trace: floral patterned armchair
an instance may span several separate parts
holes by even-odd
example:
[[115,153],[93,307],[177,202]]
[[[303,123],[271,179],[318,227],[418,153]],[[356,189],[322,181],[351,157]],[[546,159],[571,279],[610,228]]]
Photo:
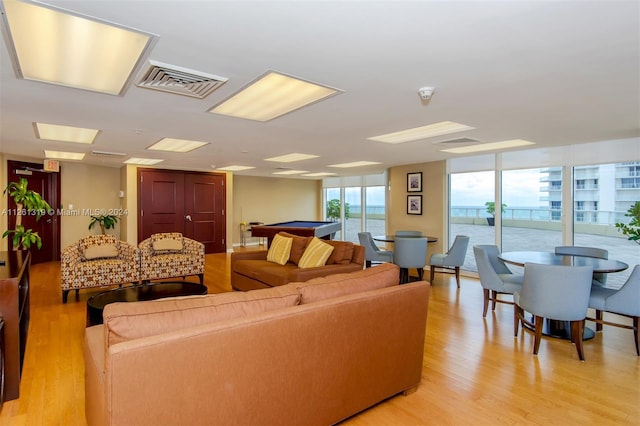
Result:
[[140,255],[140,278],[142,282],[158,279],[191,276],[196,274],[199,278],[200,284],[204,284],[205,247],[203,243],[185,237],[180,233],[157,233],[139,243]]
[[61,254],[61,274],[62,302],[66,303],[69,291],[75,290],[78,295],[79,289],[116,285],[121,285],[125,283],[138,283],[140,279],[140,257],[138,248],[124,241],[117,240],[113,235],[91,235],[80,240],[64,249]]

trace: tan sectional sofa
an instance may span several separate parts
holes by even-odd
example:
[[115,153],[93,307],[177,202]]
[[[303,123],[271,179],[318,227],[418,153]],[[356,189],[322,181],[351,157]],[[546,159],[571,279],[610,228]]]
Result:
[[268,288],[284,285],[291,282],[300,282],[307,281],[313,278],[362,270],[365,262],[365,248],[347,241],[328,240],[323,242],[333,246],[334,250],[324,266],[303,269],[298,266],[298,262],[302,256],[306,246],[313,237],[303,237],[281,232],[280,235],[284,235],[293,239],[293,243],[289,260],[284,266],[276,263],[267,261],[267,250],[242,252],[232,252],[231,257],[231,285],[233,289],[243,291]]
[[354,273],[342,274],[261,290],[107,305],[104,311],[104,324],[86,329],[84,354],[86,376],[85,385],[87,421],[89,425],[221,425],[334,424],[398,393],[409,393],[417,387],[421,379],[426,321],[430,287],[426,281],[398,286],[399,271],[395,265],[385,264]]

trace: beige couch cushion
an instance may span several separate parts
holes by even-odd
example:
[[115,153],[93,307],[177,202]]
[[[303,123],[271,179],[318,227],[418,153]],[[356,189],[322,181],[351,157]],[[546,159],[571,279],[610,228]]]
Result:
[[156,335],[176,330],[212,322],[247,316],[268,311],[298,305],[300,300],[300,295],[296,289],[291,287],[275,287],[275,288],[244,292],[233,292],[181,298],[170,298],[144,302],[115,303],[105,306],[103,314],[106,347],[117,343],[143,337]]
[[399,285],[399,267],[390,263],[385,263],[380,265],[356,272],[332,275],[324,277],[315,278],[305,282],[292,283],[289,285],[296,288],[301,294],[301,304],[310,303],[345,295]]

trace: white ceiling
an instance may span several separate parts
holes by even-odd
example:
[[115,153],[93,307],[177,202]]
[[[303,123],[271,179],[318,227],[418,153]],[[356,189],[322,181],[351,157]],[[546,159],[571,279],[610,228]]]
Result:
[[[46,2],[72,11],[159,35],[148,59],[229,78],[228,82],[203,100],[130,86],[123,96],[111,96],[16,78],[5,43],[1,43],[0,152],[43,159],[45,149],[88,152],[82,163],[121,167],[123,159],[92,156],[91,150],[126,152],[128,157],[149,157],[166,159],[158,167],[203,170],[237,164],[258,167],[240,174],[270,176],[280,165],[315,172],[337,172],[341,174],[371,174],[392,166],[451,158],[435,142],[462,137],[488,142],[525,138],[542,147],[640,137],[640,3],[636,1],[377,1],[142,1],[87,0]],[[211,107],[270,69],[342,89],[344,93],[265,123],[256,122],[207,113]],[[450,120],[473,126],[475,130],[396,145],[367,141],[368,137],[442,121]],[[102,129],[93,146],[36,140],[32,121]],[[145,150],[162,136],[211,142],[205,147],[182,155]],[[264,162],[265,158],[294,152],[317,154],[320,158],[287,164]],[[380,165],[347,170],[330,168],[326,165],[362,160],[379,161]],[[435,94],[424,104],[416,92],[423,86],[435,86]],[[137,71],[136,83],[148,66]]]

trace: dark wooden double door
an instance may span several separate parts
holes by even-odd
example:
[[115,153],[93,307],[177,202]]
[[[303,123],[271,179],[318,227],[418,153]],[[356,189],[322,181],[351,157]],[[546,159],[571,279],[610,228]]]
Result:
[[138,240],[142,241],[155,233],[166,232],[180,232],[186,237],[205,243],[205,253],[218,253],[226,251],[225,190],[225,174],[152,169],[138,169]]

